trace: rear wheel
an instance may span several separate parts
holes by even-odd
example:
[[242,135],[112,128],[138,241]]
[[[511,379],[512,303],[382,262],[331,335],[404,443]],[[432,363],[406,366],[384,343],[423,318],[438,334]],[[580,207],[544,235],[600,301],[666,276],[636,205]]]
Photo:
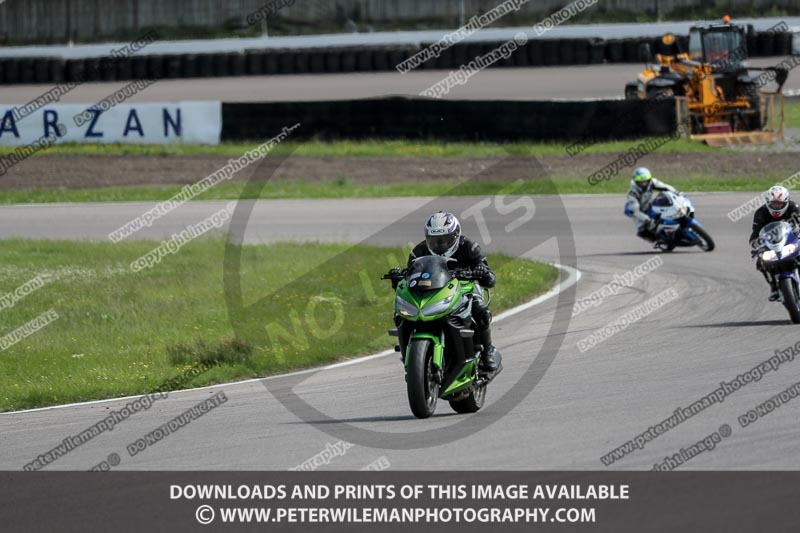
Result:
[[454,401],[449,401],[450,406],[455,412],[463,414],[474,413],[481,409],[484,404],[486,393],[486,387],[485,385],[475,390],[474,388],[465,398]]
[[714,250],[715,244],[713,240],[709,234],[701,227],[694,225],[686,230],[693,233],[696,238],[696,242],[698,247],[704,251],[709,252]]
[[798,288],[796,283],[793,278],[787,277],[779,281],[779,290],[781,294],[782,301],[788,312],[793,323],[796,324],[800,323],[800,308],[797,307],[800,300],[798,297]]
[[413,339],[409,346],[409,359],[407,367],[407,389],[409,404],[413,414],[418,418],[428,418],[434,413],[439,394],[439,385],[436,381],[433,363],[433,342],[429,339]]

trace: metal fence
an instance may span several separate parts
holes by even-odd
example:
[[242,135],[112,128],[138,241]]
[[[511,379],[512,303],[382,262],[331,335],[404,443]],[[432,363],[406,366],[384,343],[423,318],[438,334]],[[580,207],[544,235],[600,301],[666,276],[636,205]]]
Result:
[[[228,35],[248,29],[247,15],[267,4],[271,0],[0,0],[0,43],[55,43],[115,40],[151,28],[174,29],[174,36],[201,36]],[[293,4],[280,8],[278,15],[281,20],[289,21],[301,31],[314,32],[314,26],[321,26],[329,31],[370,31],[372,24],[395,26],[412,23],[436,27],[452,27],[499,4],[502,0],[295,0]],[[717,5],[721,13],[743,11],[752,14],[774,8],[800,12],[800,0],[716,0],[713,4],[703,0],[601,0],[590,9],[611,13],[616,12],[662,14]],[[516,17],[530,18],[552,12],[568,4],[570,0],[531,0],[507,18],[512,20]],[[263,28],[250,28],[249,31],[263,32]]]

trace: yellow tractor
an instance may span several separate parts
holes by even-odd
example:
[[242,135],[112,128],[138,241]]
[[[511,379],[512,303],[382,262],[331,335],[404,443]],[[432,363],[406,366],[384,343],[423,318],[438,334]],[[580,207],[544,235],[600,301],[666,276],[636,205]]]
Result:
[[[776,67],[754,67],[743,64],[747,58],[747,34],[753,31],[752,26],[733,25],[726,15],[721,23],[713,23],[691,26],[687,51],[682,50],[678,40],[671,34],[664,35],[658,45],[658,52],[654,57],[648,43],[640,45],[640,58],[649,65],[639,74],[637,80],[626,84],[624,98],[658,100],[675,98],[678,128],[682,126],[691,137],[716,145],[770,143],[783,135],[783,98],[781,89],[788,75],[788,70]],[[763,71],[755,76],[750,71]]]

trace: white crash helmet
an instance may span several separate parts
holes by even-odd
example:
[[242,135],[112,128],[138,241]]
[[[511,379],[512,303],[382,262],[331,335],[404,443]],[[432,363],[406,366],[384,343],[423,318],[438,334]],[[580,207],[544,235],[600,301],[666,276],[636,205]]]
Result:
[[431,254],[442,256],[447,258],[451,257],[459,247],[461,239],[461,227],[459,221],[452,213],[441,211],[430,216],[425,225],[425,238],[427,247]]
[[788,189],[780,185],[775,185],[769,189],[765,195],[765,201],[767,209],[774,218],[779,218],[785,214],[789,205],[789,197],[790,197]]

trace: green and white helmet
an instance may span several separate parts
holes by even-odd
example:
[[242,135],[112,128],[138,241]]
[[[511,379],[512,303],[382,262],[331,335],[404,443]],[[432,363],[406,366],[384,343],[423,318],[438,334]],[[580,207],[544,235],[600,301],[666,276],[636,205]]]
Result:
[[651,172],[647,168],[643,167],[639,167],[634,170],[632,177],[633,181],[641,188],[645,188],[649,185],[652,178]]

